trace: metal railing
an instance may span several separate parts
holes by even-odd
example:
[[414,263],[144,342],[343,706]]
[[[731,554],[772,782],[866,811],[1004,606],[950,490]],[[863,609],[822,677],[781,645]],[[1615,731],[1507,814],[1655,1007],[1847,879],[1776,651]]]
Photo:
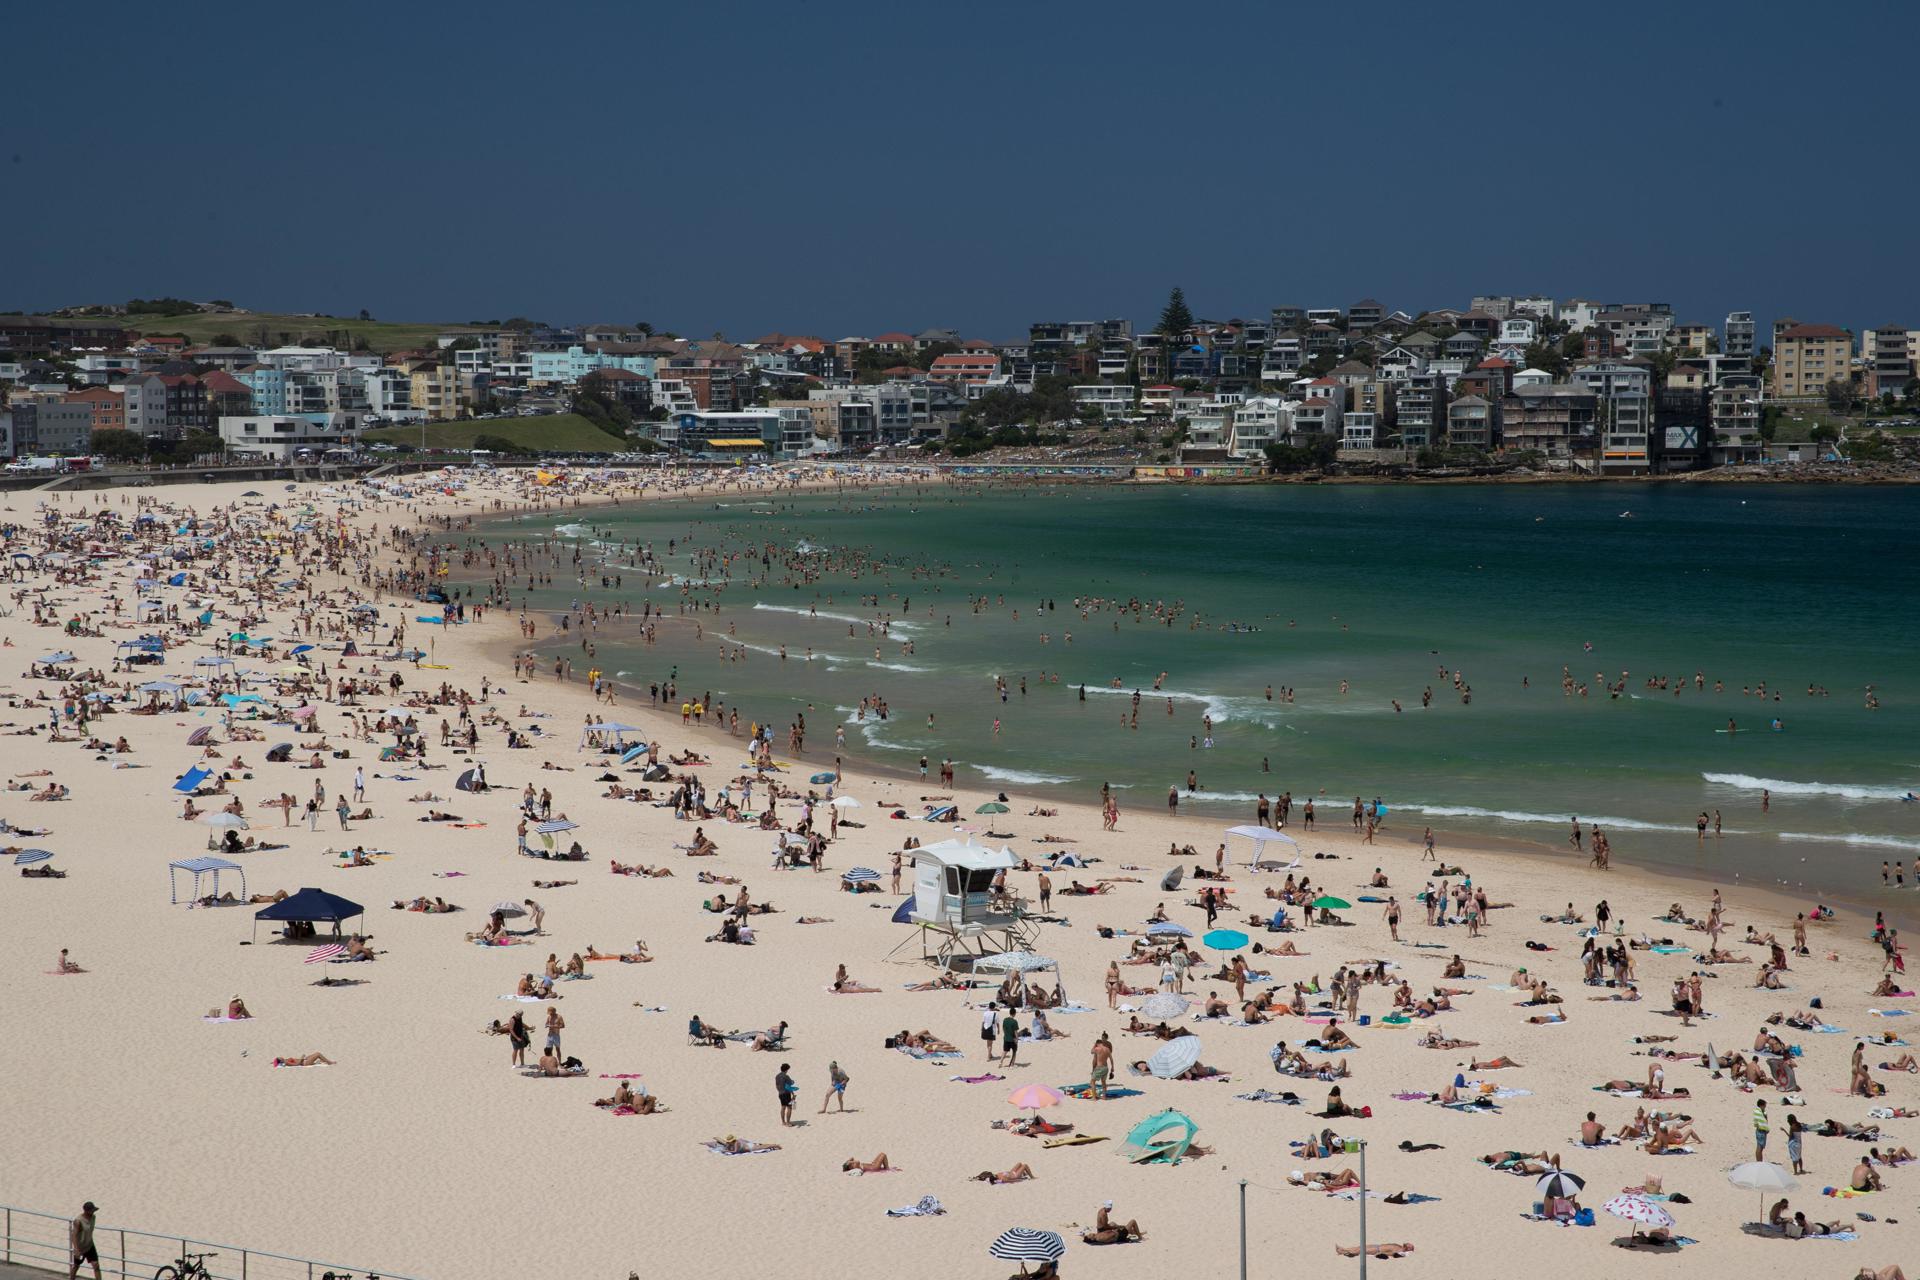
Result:
[[[94,1242],[103,1275],[150,1280],[161,1267],[175,1265],[184,1253],[207,1253],[207,1271],[212,1280],[355,1280],[410,1280],[392,1273],[201,1240],[193,1237],[101,1225],[94,1227]],[[69,1260],[69,1217],[10,1206],[0,1206],[0,1263],[66,1274]],[[91,1274],[91,1269],[83,1264],[81,1274]]]

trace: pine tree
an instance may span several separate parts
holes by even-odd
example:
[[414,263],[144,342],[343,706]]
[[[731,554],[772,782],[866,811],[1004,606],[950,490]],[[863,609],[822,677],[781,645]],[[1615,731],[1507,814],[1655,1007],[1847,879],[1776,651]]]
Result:
[[1176,286],[1171,292],[1167,303],[1161,314],[1157,332],[1171,339],[1183,337],[1193,327],[1193,316],[1185,301],[1183,290]]

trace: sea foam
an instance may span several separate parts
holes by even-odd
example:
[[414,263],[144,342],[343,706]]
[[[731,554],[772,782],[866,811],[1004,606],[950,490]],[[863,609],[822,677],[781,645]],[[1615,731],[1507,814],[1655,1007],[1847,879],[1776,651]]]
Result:
[[1758,777],[1744,774],[1707,772],[1700,775],[1707,782],[1747,792],[1769,791],[1779,796],[1829,796],[1865,800],[1903,800],[1911,793],[1908,789],[1897,786],[1879,786],[1855,783],[1802,782]]

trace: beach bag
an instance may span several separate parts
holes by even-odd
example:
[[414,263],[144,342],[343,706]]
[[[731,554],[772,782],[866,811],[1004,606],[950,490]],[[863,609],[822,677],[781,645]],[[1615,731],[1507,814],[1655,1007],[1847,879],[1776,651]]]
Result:
[[1592,1208],[1581,1208],[1572,1220],[1576,1226],[1590,1227],[1595,1225],[1595,1217]]

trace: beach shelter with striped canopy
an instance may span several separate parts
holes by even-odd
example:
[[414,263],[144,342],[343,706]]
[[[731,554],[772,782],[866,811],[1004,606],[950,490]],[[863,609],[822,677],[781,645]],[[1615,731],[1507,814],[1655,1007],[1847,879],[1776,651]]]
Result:
[[198,900],[201,896],[201,877],[208,875],[212,877],[211,894],[217,897],[219,893],[219,876],[222,871],[230,871],[239,874],[242,900],[247,896],[244,870],[239,864],[212,856],[203,856],[172,861],[169,865],[170,902],[176,904],[181,901],[177,895],[177,874],[187,871],[192,877],[189,901]]

